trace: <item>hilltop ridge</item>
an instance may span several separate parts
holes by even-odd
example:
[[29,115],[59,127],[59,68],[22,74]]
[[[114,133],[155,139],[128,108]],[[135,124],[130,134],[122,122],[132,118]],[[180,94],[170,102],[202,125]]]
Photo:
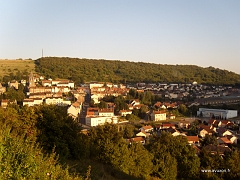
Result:
[[177,83],[190,83],[194,81],[204,84],[229,85],[236,85],[240,84],[240,75],[230,71],[222,70],[218,68],[210,67],[205,68],[194,65],[175,65],[157,64],[141,62],[119,61],[120,60],[84,59],[64,57],[43,57],[45,58],[40,58],[35,61],[35,68],[36,72],[47,77],[56,78],[65,78],[73,80],[77,83],[82,83],[88,81],[108,81],[116,83],[125,83],[148,82],[146,83],[154,82]]

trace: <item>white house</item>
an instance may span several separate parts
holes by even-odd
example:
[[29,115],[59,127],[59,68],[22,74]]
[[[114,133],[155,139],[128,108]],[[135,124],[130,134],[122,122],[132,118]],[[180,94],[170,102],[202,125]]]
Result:
[[151,120],[156,121],[166,120],[166,112],[164,111],[154,111],[149,115],[151,116]]
[[30,106],[34,106],[34,100],[32,99],[24,99],[23,102],[23,107],[25,105]]
[[72,105],[68,108],[67,113],[75,119],[79,117],[78,116],[81,110],[81,103],[76,102],[72,104],[70,104]]
[[132,114],[132,111],[130,110],[120,110],[119,112],[120,116],[126,116],[128,114]]
[[109,117],[97,116],[86,116],[86,125],[91,126],[95,126],[102,125],[107,122],[109,123],[113,122],[113,117]]
[[56,104],[63,103],[63,99],[60,97],[49,97],[45,99],[45,103],[48,104]]

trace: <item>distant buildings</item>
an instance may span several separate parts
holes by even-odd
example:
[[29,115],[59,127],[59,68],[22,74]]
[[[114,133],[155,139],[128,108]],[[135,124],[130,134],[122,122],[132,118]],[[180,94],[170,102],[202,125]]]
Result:
[[204,117],[212,118],[227,119],[235,117],[237,117],[237,110],[231,110],[215,109],[201,108],[200,107],[198,112],[197,110],[197,116]]

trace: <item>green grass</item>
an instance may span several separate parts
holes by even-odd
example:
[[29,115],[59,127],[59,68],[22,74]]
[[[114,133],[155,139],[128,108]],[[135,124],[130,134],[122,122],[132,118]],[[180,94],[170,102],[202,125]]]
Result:
[[80,173],[81,175],[86,177],[86,175],[85,175],[89,168],[89,166],[91,166],[90,177],[93,180],[140,180],[140,179],[126,174],[120,171],[109,165],[105,164],[89,159],[82,159],[81,161],[75,160],[71,160],[67,161],[67,166],[68,164],[70,173]]
[[3,77],[5,75],[9,75],[11,72],[15,74],[19,69],[20,72],[24,71],[31,72],[31,70],[34,74],[35,70],[35,67],[34,60],[0,60],[0,77]]

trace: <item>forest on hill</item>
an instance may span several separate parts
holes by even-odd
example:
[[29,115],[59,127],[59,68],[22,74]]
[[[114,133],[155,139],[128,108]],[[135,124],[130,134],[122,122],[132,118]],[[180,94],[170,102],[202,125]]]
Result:
[[240,85],[240,75],[226,70],[222,70],[218,68],[210,67],[205,68],[194,65],[175,65],[157,64],[140,62],[118,61],[120,60],[85,59],[62,57],[43,57],[45,58],[40,58],[35,61],[35,69],[38,74],[53,78],[66,78],[74,81],[77,83],[82,83],[90,81],[100,81],[118,83],[131,83],[142,82],[151,83],[156,82],[163,83],[191,83],[195,81],[202,84],[223,85]]

